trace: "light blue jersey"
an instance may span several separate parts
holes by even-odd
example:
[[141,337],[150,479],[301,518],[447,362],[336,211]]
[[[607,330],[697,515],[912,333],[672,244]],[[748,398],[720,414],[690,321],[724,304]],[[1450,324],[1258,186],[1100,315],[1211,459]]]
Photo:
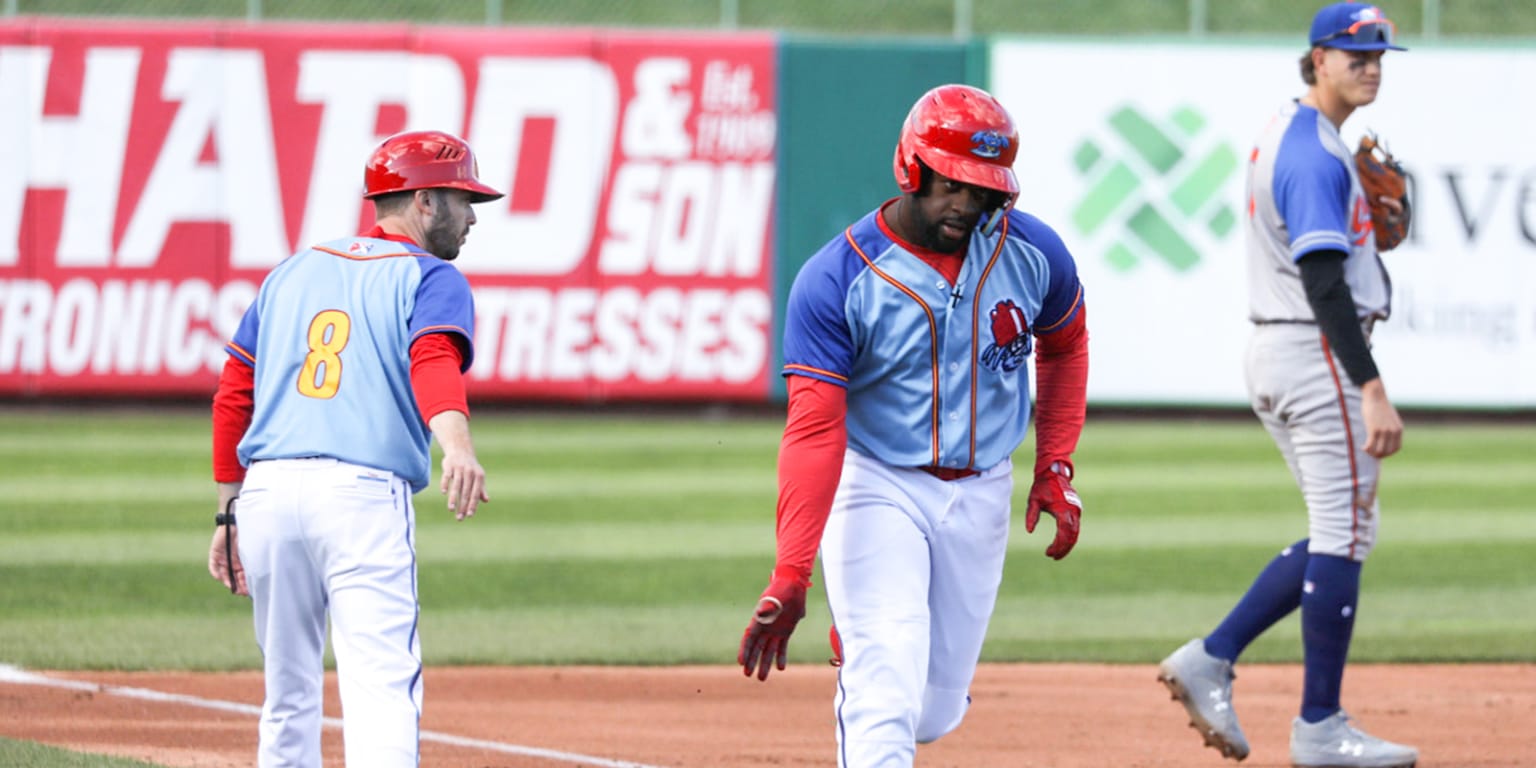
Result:
[[236,451],[243,466],[262,460],[321,456],[395,472],[420,493],[430,478],[429,434],[418,411],[410,380],[410,344],[428,333],[455,333],[468,353],[462,364],[466,371],[472,360],[474,306],[468,282],[457,269],[414,245],[360,236],[323,244],[291,256],[268,275],[226,349],[233,357],[254,367],[254,410],[252,422]]
[[847,387],[847,435],[851,449],[892,465],[985,470],[1008,458],[1025,439],[1030,417],[1028,359],[1033,349],[1031,335],[1048,333],[1068,324],[1084,303],[1074,261],[1057,234],[1037,218],[1014,210],[989,238],[973,230],[957,285],[951,286],[937,271],[895,241],[879,222],[878,208],[826,245],[803,266],[789,294],[784,333],[785,375],[807,376]]

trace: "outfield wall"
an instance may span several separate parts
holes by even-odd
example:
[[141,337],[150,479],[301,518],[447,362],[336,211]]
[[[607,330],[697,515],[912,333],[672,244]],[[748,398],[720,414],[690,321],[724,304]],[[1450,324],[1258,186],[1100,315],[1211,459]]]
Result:
[[477,320],[472,399],[766,399],[773,353],[773,224],[777,139],[777,42],[772,36],[351,25],[123,24],[21,21],[0,29],[0,159],[0,394],[202,394],[213,390],[227,340],[265,272],[297,248],[350,234],[371,223],[372,209],[360,200],[362,163],[380,136],[409,128],[440,127],[465,136],[477,150],[481,178],[509,195],[476,208],[478,222],[458,263],[475,289]]
[[[1019,119],[1021,206],[1055,225],[1078,256],[1092,308],[1092,403],[1239,405],[1245,325],[1240,233],[1242,160],[1253,135],[1280,100],[1301,93],[1294,46],[1010,39],[980,43],[798,39],[770,35],[569,29],[71,21],[19,18],[0,24],[0,149],[0,397],[203,395],[212,391],[226,340],[264,272],[297,247],[369,225],[372,212],[357,197],[360,160],[380,135],[410,127],[445,127],[465,135],[479,152],[482,178],[511,194],[476,210],[480,220],[459,263],[475,288],[478,320],[472,399],[780,401],[779,309],[798,265],[843,226],[895,193],[889,162],[901,118],[916,93],[942,81],[986,82]],[[1507,91],[1536,71],[1536,51],[1439,48],[1390,55],[1382,99],[1346,124],[1346,138],[1377,129],[1413,172],[1417,224],[1412,241],[1387,257],[1395,282],[1394,316],[1374,337],[1389,389],[1399,404],[1447,407],[1536,407],[1536,148],[1508,138],[1536,122],[1536,104]]]

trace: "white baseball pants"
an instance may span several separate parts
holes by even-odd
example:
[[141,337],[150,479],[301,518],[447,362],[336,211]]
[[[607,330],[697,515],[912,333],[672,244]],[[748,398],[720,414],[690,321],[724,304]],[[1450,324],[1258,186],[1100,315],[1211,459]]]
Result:
[[828,603],[844,652],[834,704],[836,720],[839,768],[904,768],[913,764],[916,744],[934,741],[959,726],[969,704],[968,694],[1001,580],[1008,539],[1013,482],[1011,462],[1005,462],[977,476],[946,482],[917,469],[893,467],[849,450],[820,550]]
[[325,458],[258,461],[249,469],[237,506],[239,552],[253,601],[256,638],[265,659],[265,698],[259,729],[259,768],[320,768],[325,632],[329,613],[342,708],[346,765],[362,768],[413,768],[419,764],[419,716],[422,700],[412,496],[408,484],[391,473]]

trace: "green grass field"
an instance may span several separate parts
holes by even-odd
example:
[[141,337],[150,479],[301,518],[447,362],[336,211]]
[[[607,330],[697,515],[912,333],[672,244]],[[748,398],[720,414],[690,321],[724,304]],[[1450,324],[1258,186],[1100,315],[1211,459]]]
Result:
[[[471,522],[455,523],[433,489],[417,497],[424,654],[429,664],[624,664],[731,663],[742,620],[772,568],[776,448],[782,421],[774,417],[710,418],[695,415],[521,414],[484,412],[473,424],[493,499]],[[213,499],[204,411],[12,410],[0,411],[0,558],[0,663],[64,669],[233,669],[259,666],[246,600],[228,595],[204,570]],[[1077,459],[1086,511],[1082,538],[1073,556],[1057,564],[1041,555],[1049,537],[1024,535],[1019,495],[1008,569],[985,655],[991,661],[1155,661],[1174,643],[1210,628],[1274,551],[1306,534],[1298,493],[1264,432],[1249,418],[1089,422]],[[1385,465],[1381,545],[1368,566],[1353,658],[1363,661],[1536,660],[1536,519],[1529,500],[1536,498],[1536,430],[1529,424],[1494,426],[1414,425],[1410,416],[1406,450]],[[1248,660],[1290,661],[1300,658],[1294,616],[1251,649]],[[825,636],[825,602],[815,590],[803,637]]]
[[[489,472],[492,500],[471,522],[455,523],[433,489],[417,497],[424,657],[429,664],[732,664],[742,624],[772,565],[776,450],[782,418],[602,413],[532,414],[483,411],[473,421],[480,457]],[[0,663],[36,669],[256,669],[260,664],[246,599],[230,596],[204,569],[213,505],[206,410],[0,409]],[[1268,437],[1251,418],[1091,419],[1076,457],[1086,510],[1082,537],[1073,555],[1059,564],[1042,556],[1050,534],[1024,535],[1020,488],[1005,583],[984,654],[986,661],[1153,662],[1179,643],[1212,627],[1275,551],[1305,535],[1299,496]],[[1385,466],[1381,544],[1367,567],[1352,659],[1361,662],[1536,661],[1536,518],[1535,425],[1419,424],[1409,413],[1406,449]],[[128,768],[144,764],[60,752],[0,738],[0,765]],[[1246,661],[1299,661],[1299,622],[1293,615],[1248,650]],[[820,659],[828,622],[824,599],[817,588],[791,656]]]
[[0,737],[0,763],[10,768],[159,768],[156,764],[127,759],[105,757],[97,755],[71,752],[39,744]]

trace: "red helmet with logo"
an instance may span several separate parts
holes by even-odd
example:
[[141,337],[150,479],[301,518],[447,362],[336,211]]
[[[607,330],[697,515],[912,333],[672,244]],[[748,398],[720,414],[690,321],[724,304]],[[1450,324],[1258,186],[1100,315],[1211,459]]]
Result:
[[465,141],[449,133],[429,130],[398,133],[383,140],[373,151],[365,167],[364,198],[370,198],[394,192],[432,188],[454,188],[470,192],[472,204],[500,199],[504,194],[478,181],[478,165],[473,152]]
[[1006,193],[1005,208],[1011,205],[1020,190],[1012,169],[1018,147],[1018,132],[1011,118],[999,102],[987,92],[967,85],[950,84],[933,88],[916,101],[905,120],[895,154],[894,171],[899,188],[904,192],[917,192],[921,184],[920,161],[947,178]]

